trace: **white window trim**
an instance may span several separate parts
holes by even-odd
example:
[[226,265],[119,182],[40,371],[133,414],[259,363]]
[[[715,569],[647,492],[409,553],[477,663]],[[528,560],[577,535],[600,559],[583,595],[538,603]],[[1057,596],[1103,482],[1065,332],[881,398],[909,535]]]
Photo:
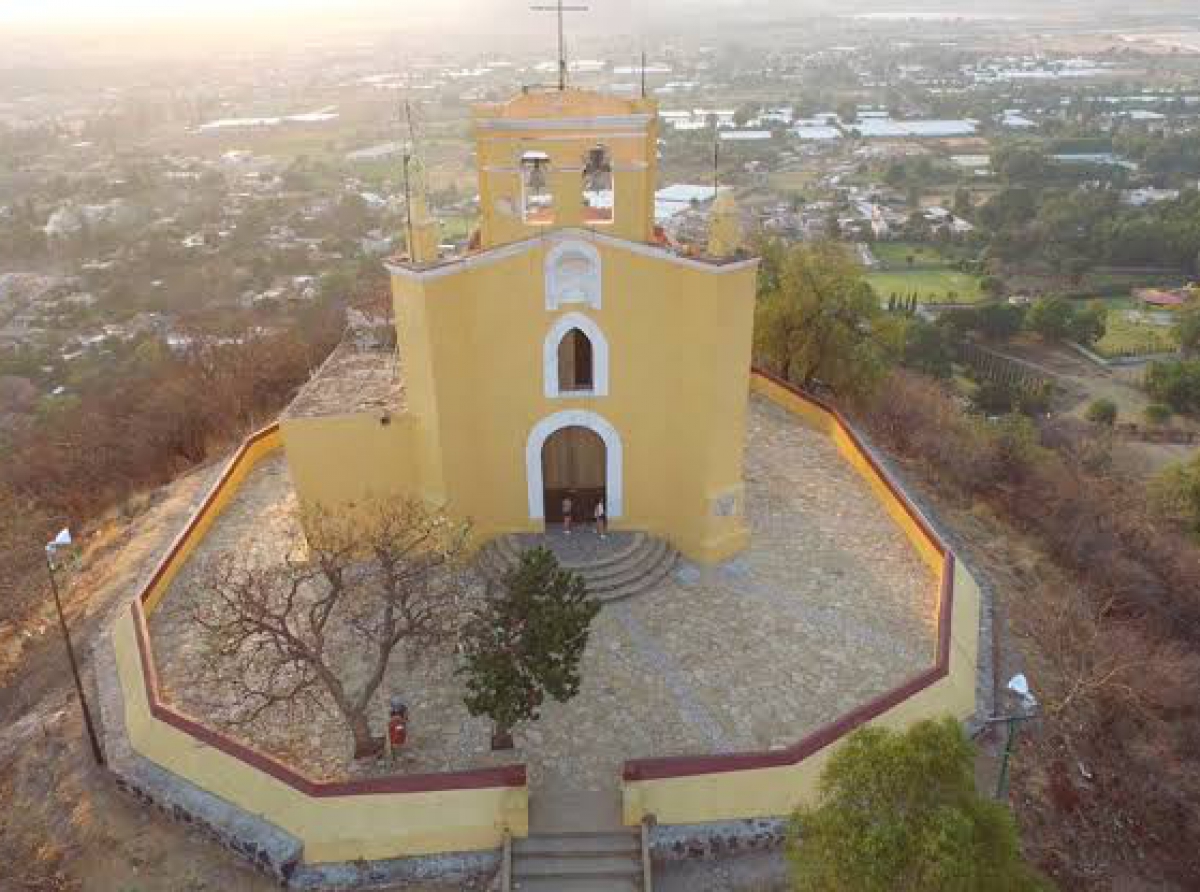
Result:
[[556,432],[566,427],[582,427],[592,431],[602,438],[606,451],[605,503],[607,515],[611,520],[623,516],[623,451],[620,437],[616,429],[602,416],[586,410],[564,410],[540,420],[530,432],[526,447],[527,490],[530,519],[544,520],[544,491],[542,467],[542,450],[547,439]]
[[[608,396],[609,387],[609,348],[607,340],[598,325],[590,318],[578,312],[570,312],[556,319],[545,338],[543,348],[544,394],[547,398],[583,398]],[[571,330],[577,328],[591,341],[592,355],[592,387],[587,390],[561,390],[559,384],[558,349],[563,339]]]
[[[577,239],[557,241],[546,254],[544,265],[545,295],[546,310],[553,311],[558,310],[562,304],[585,304],[593,309],[600,309],[602,296],[602,273],[600,251],[590,242]],[[585,293],[581,298],[564,298],[560,296],[562,286],[557,271],[558,260],[565,254],[581,254],[587,257],[591,266],[591,271],[583,284]]]

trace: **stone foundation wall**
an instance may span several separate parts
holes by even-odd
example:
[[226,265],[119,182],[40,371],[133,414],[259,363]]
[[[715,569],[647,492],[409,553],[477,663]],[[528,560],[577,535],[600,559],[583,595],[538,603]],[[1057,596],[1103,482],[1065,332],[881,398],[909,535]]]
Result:
[[110,635],[102,636],[93,652],[100,731],[109,769],[119,788],[169,819],[202,832],[230,852],[279,882],[282,887],[307,890],[343,890],[380,888],[420,882],[425,887],[442,884],[447,890],[486,890],[500,867],[499,851],[455,853],[383,860],[339,863],[303,864],[303,841],[273,824],[216,796],[144,758],[131,747],[125,731],[123,694],[117,675],[116,653]]
[[778,850],[785,845],[788,821],[781,818],[760,818],[754,819],[687,825],[652,825],[650,829],[650,849],[652,859],[657,863],[686,860],[708,860],[745,854]]

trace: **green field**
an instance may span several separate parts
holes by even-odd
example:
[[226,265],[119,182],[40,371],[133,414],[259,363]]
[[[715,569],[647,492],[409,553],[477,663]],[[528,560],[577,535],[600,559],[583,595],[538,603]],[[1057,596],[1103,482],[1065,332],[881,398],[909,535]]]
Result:
[[882,302],[886,302],[893,294],[903,298],[916,292],[919,303],[935,304],[942,303],[975,303],[983,299],[979,277],[947,268],[938,268],[883,272],[871,272],[866,275],[866,280],[874,289]]
[[934,246],[902,242],[877,242],[871,245],[872,252],[879,261],[884,269],[895,270],[905,270],[909,267],[908,256],[913,258],[913,267],[945,267],[948,263],[939,249]]
[[1096,352],[1106,357],[1141,355],[1173,351],[1178,347],[1170,328],[1128,318],[1128,313],[1139,309],[1137,302],[1128,298],[1117,298],[1102,301],[1109,310],[1106,322],[1106,334],[1095,346]]
[[806,170],[796,171],[776,172],[769,175],[768,180],[773,189],[785,192],[797,192],[806,190],[814,184],[818,179],[816,171]]

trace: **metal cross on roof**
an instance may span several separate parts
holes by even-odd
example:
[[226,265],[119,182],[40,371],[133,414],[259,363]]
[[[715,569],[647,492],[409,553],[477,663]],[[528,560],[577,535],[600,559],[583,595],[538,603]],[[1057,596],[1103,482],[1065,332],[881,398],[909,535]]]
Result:
[[557,18],[559,90],[565,90],[567,76],[567,66],[564,37],[564,12],[579,12],[588,11],[589,7],[581,5],[564,5],[563,0],[556,0],[555,5],[534,5],[529,8],[534,11],[541,11],[556,12]]

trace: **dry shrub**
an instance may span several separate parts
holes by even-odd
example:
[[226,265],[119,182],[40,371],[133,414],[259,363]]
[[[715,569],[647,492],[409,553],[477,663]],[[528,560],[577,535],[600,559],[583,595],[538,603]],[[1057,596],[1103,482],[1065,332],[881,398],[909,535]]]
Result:
[[169,352],[121,372],[119,386],[98,382],[81,391],[76,408],[56,414],[10,438],[0,462],[0,622],[21,622],[44,593],[42,546],[61,525],[83,526],[142,491],[164,484],[275,415],[333,345],[339,328],[332,318],[303,337],[289,333],[233,344],[198,347],[179,356]]
[[1006,524],[1038,543],[1050,566],[1027,587],[1031,595],[1010,605],[1014,623],[1033,646],[1028,654],[1045,707],[1039,733],[1029,737],[1024,789],[1035,798],[1020,814],[1028,845],[1041,865],[1068,888],[1095,889],[1114,863],[1152,882],[1200,889],[1200,742],[1200,548],[1151,511],[1145,485],[1114,474],[1105,454],[1110,446],[1065,423],[1043,424],[1032,443],[1028,425],[996,425],[967,416],[952,396],[936,383],[901,371],[888,380],[879,399],[862,417],[876,439],[924,467],[940,490],[966,502],[982,503]]

